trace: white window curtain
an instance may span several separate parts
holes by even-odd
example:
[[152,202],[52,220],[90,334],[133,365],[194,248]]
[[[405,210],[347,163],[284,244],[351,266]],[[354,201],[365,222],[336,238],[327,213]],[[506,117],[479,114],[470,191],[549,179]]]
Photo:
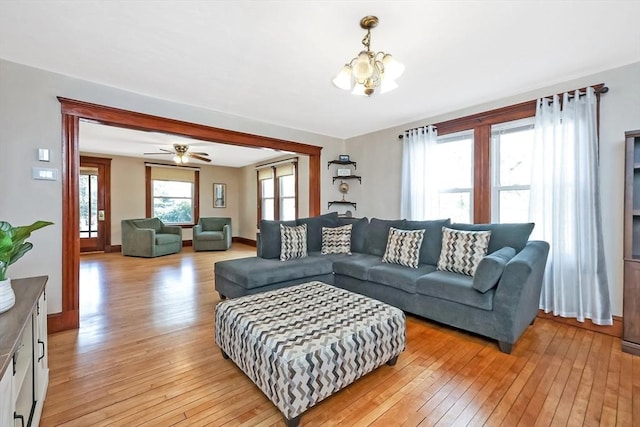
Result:
[[437,196],[437,177],[434,177],[436,169],[431,163],[435,160],[434,152],[437,142],[437,132],[433,125],[405,131],[403,138],[403,153],[401,199],[401,218],[412,220],[422,220],[435,217],[435,211]]
[[612,320],[602,236],[602,226],[600,206],[596,98],[593,88],[588,88],[585,95],[564,93],[561,104],[559,97],[538,100],[535,121],[535,134],[530,201],[530,218],[536,224],[531,238],[546,240],[550,245],[550,252],[544,279],[540,302],[540,308],[555,315],[574,318],[582,322],[587,318],[600,325],[612,325]]

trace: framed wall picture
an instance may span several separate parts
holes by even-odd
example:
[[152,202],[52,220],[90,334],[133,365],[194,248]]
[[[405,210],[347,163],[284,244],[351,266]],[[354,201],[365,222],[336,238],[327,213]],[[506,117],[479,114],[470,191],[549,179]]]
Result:
[[226,208],[226,184],[222,183],[213,183],[213,208]]
[[339,155],[339,161],[344,162],[349,162],[350,160],[350,159],[349,155],[346,155],[342,154],[344,155]]

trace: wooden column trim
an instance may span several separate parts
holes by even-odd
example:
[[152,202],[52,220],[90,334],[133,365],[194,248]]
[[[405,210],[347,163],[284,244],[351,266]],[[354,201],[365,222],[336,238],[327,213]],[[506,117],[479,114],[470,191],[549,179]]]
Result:
[[79,119],[87,119],[103,124],[145,131],[157,131],[184,136],[201,140],[240,146],[269,148],[281,151],[287,151],[309,156],[310,193],[309,198],[309,215],[316,215],[320,214],[320,158],[322,147],[296,142],[224,129],[100,105],[66,98],[57,97],[61,105],[62,123],[62,197],[63,201],[62,226],[62,313],[52,314],[50,322],[50,332],[79,328],[79,229],[78,185],[79,163]]
[[[80,162],[78,136],[79,132],[79,118],[74,116],[62,115],[62,204],[63,208],[62,217],[62,299],[62,314],[49,331],[54,332],[58,330],[75,329],[79,327],[79,296],[78,292],[79,276],[80,240],[78,225],[79,221],[79,172]],[[72,207],[70,210],[65,207]]]
[[489,125],[474,127],[474,180],[473,223],[487,223],[491,222],[491,144],[491,130]]

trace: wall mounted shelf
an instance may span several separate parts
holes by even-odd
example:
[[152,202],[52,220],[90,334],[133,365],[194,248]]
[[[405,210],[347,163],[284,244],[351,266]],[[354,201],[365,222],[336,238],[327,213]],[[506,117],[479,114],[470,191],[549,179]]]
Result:
[[355,210],[356,208],[357,210],[357,204],[356,202],[344,201],[329,201],[328,204],[328,208],[335,204],[348,204],[353,206]]
[[363,178],[361,176],[353,175],[350,175],[346,176],[336,176],[332,177],[333,181],[334,184],[336,180],[343,179],[358,179],[359,182],[362,183],[361,179]]
[[332,161],[328,161],[328,170],[332,164],[345,165],[353,165],[355,170],[356,168],[357,170],[357,162],[352,161],[348,161],[330,160]]

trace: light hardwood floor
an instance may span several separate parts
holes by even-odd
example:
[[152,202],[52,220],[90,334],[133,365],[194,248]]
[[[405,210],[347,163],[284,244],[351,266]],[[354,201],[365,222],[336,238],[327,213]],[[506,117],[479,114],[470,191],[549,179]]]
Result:
[[[81,260],[81,329],[53,334],[49,337],[50,382],[42,418],[41,426],[200,426],[233,425],[256,426],[285,425],[279,412],[231,361],[223,359],[213,337],[213,312],[219,298],[213,287],[213,263],[217,260],[254,255],[254,248],[235,243],[231,251],[194,253],[188,246],[179,254],[152,259],[127,258],[119,254],[82,255]],[[357,426],[540,425],[569,425],[640,426],[640,358],[620,352],[620,339],[540,319],[526,331],[510,355],[500,353],[495,342],[408,315],[407,322],[407,347],[394,367],[383,366],[303,414],[302,426],[331,425]]]

